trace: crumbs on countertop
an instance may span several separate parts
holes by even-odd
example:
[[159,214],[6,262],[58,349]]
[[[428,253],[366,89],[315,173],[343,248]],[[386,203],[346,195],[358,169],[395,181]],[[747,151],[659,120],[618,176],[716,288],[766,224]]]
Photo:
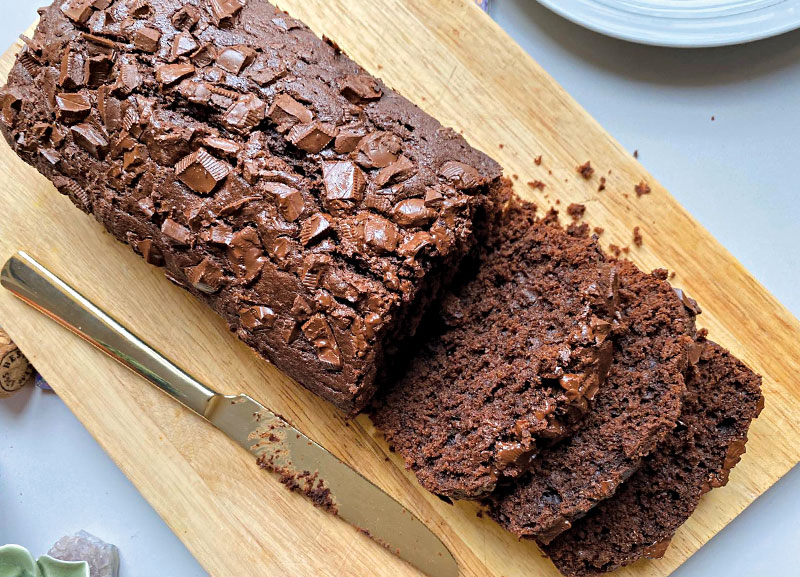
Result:
[[577,172],[582,175],[584,179],[590,179],[595,171],[591,165],[591,161],[587,161],[581,165],[576,168]]
[[546,186],[546,184],[540,180],[536,180],[527,182],[528,186],[534,189],[543,190]]
[[641,179],[640,183],[635,186],[634,189],[638,197],[651,193],[651,188],[647,182]]
[[542,159],[543,159],[542,155],[540,155],[534,158],[534,163],[536,166],[540,166],[542,163]]
[[605,229],[603,227],[596,226],[593,230],[594,234],[595,234],[599,237],[601,235],[605,232]]
[[584,216],[586,208],[585,205],[577,203],[571,203],[567,208],[567,214],[574,220],[578,220]]
[[639,226],[635,226],[633,230],[633,242],[637,247],[641,247],[643,242],[643,237]]
[[600,177],[598,189],[597,188],[598,192],[603,192],[606,188],[606,177]]

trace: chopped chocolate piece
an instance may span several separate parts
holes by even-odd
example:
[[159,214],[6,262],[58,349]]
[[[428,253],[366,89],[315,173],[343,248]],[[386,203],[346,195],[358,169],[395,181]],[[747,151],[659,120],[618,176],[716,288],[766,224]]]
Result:
[[638,197],[648,194],[652,191],[649,185],[646,181],[642,180],[641,182],[634,187],[634,189]]
[[228,175],[231,171],[231,167],[226,163],[214,157],[203,148],[200,148],[179,161],[175,168],[175,172],[179,179],[197,194],[210,194]]
[[275,324],[277,316],[271,308],[259,305],[242,309],[238,312],[241,324],[248,329],[253,330],[261,328],[272,328]]
[[76,90],[80,88],[84,85],[84,68],[85,58],[83,54],[68,48],[64,53],[61,61],[59,83],[64,88],[68,90]]
[[302,214],[304,209],[304,200],[302,194],[299,190],[278,182],[261,183],[261,187],[269,193],[274,196],[281,211],[285,219],[290,222],[296,221]]
[[303,124],[295,125],[290,131],[287,138],[294,145],[310,153],[317,153],[327,146],[336,135],[336,130],[334,126],[316,121],[315,121],[310,124]]
[[161,35],[160,31],[154,28],[144,27],[135,31],[133,41],[136,48],[146,52],[154,52],[158,50]]
[[57,110],[56,115],[59,120],[67,124],[73,124],[84,120],[89,114],[91,110],[91,103],[87,97],[82,94],[61,93],[56,96],[56,102]]
[[[213,306],[244,341],[304,385],[351,414],[363,408],[382,381],[388,360],[413,334],[424,313],[482,235],[490,209],[509,190],[498,165],[358,66],[299,22],[263,0],[203,0],[195,3],[171,0],[59,1],[42,11],[38,28],[18,59],[0,96],[0,128],[15,151],[45,174],[82,210],[93,213],[117,239],[131,243],[149,262],[167,267],[165,274]],[[270,308],[275,318],[255,328],[250,313],[239,313],[256,305]],[[296,296],[312,308],[301,320],[289,312]],[[449,162],[462,163],[452,183],[440,171]],[[303,328],[317,314],[323,320]]]
[[243,69],[250,65],[254,60],[256,53],[252,48],[245,46],[224,48],[217,57],[217,65],[229,72],[237,75],[241,73]]
[[365,177],[361,169],[352,162],[348,161],[328,162],[323,165],[323,180],[325,187],[327,201],[348,201],[361,202],[366,183]]
[[162,225],[161,230],[164,235],[179,245],[188,245],[192,237],[191,231],[170,218],[167,218]]
[[761,378],[719,345],[701,340],[698,347],[702,352],[687,381],[687,392],[678,426],[615,495],[598,506],[566,532],[543,548],[562,573],[570,577],[580,577],[605,573],[644,558],[659,558],[664,554],[674,533],[695,510],[702,495],[712,488],[725,485],[730,471],[744,451],[749,425],[764,406],[760,389]]
[[206,294],[215,294],[220,290],[224,282],[224,274],[220,266],[215,263],[212,259],[206,256],[198,265],[185,269],[185,273],[187,278],[194,288]]
[[193,53],[199,47],[197,42],[191,33],[185,31],[179,33],[173,38],[171,50],[171,60],[176,60],[180,57]]
[[156,80],[161,84],[165,86],[169,86],[188,76],[194,74],[195,68],[191,63],[187,63],[170,64],[163,64],[157,67],[155,72]]
[[480,250],[478,272],[447,296],[420,351],[392,388],[388,397],[377,402],[373,420],[426,488],[438,494],[459,498],[477,498],[493,490],[501,477],[518,477],[530,467],[541,445],[545,447],[574,431],[604,380],[611,358],[610,332],[615,315],[616,273],[593,241],[573,238],[560,228],[535,218],[535,206],[525,203],[512,208]]
[[242,133],[246,133],[261,122],[265,117],[266,111],[266,107],[265,103],[253,94],[250,94],[239,97],[238,99],[225,114],[224,120],[227,127],[234,131]]
[[172,25],[179,29],[189,30],[200,21],[200,11],[197,7],[187,4],[180,8],[177,12],[175,12],[171,18]]
[[587,162],[577,167],[577,171],[583,178],[589,180],[596,170],[591,166],[591,162],[587,161]]
[[380,85],[375,78],[365,75],[350,75],[342,79],[339,83],[340,92],[351,102],[355,104],[376,100],[381,98],[382,92]]
[[685,390],[684,375],[689,363],[689,352],[694,342],[694,316],[685,308],[666,281],[665,270],[646,275],[627,260],[616,263],[619,271],[621,328],[613,336],[614,350],[607,378],[598,391],[594,408],[585,417],[581,427],[573,436],[549,449],[542,450],[525,477],[491,495],[491,514],[501,525],[519,536],[534,537],[546,544],[602,501],[610,497],[675,426],[679,418]]
[[245,4],[245,0],[209,0],[212,15],[215,19],[215,23],[219,26],[223,25],[227,25],[229,21],[241,11]]
[[89,19],[93,12],[93,0],[66,0],[61,3],[60,8],[63,13],[72,21],[81,24],[85,24]]
[[436,212],[426,206],[424,199],[416,198],[403,200],[394,206],[393,213],[393,219],[399,225],[406,228],[422,227],[424,225],[429,223],[436,218]]
[[305,245],[311,244],[319,240],[327,234],[331,230],[330,219],[321,213],[318,213],[313,215],[302,224],[300,235],[301,242]]
[[310,124],[313,119],[312,113],[304,106],[287,94],[280,94],[275,99],[269,110],[268,115],[272,121],[276,123],[280,132],[288,131],[291,127],[298,123],[305,124]]
[[83,123],[72,127],[71,132],[75,143],[95,157],[102,160],[108,152],[109,144],[105,136],[100,129],[91,124]]
[[303,334],[312,342],[317,350],[317,353],[320,360],[330,366],[337,369],[341,367],[341,356],[339,348],[330,326],[323,315],[317,314],[310,318],[307,322],[302,325]]

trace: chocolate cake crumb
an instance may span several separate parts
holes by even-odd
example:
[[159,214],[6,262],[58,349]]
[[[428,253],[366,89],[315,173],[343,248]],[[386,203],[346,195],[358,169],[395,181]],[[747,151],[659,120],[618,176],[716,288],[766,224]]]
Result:
[[596,398],[594,408],[586,414],[581,427],[575,434],[549,449],[542,450],[532,464],[530,472],[510,485],[501,487],[489,498],[491,516],[507,529],[520,536],[535,537],[546,543],[565,530],[599,503],[613,495],[617,489],[640,465],[644,457],[654,450],[674,428],[678,420],[685,390],[684,377],[695,338],[694,311],[683,304],[659,270],[647,275],[629,261],[618,261],[621,328],[613,334],[615,348],[609,373]]
[[597,227],[594,227],[593,231],[598,237],[602,235],[605,231],[603,227],[595,226]]
[[519,178],[518,174],[515,173],[513,174],[512,175],[513,180],[519,180]]
[[750,424],[762,409],[761,378],[718,344],[708,342],[698,333],[698,363],[690,369],[684,405],[676,428],[613,497],[602,503],[543,549],[562,573],[570,577],[586,577],[614,570],[644,557],[657,558],[662,556],[675,532],[694,511],[704,493],[727,482],[729,473],[744,451]]
[[652,191],[649,185],[646,181],[642,180],[641,182],[634,187],[634,189],[638,197],[648,194]]
[[542,163],[542,155],[538,155],[534,160],[534,164],[539,167]]
[[608,249],[614,256],[618,258],[621,256],[622,250],[618,245],[614,244],[609,244]]
[[676,277],[676,273],[677,272],[674,271],[670,272],[669,277],[670,280],[675,278]]
[[479,509],[476,514],[476,517],[480,519],[481,519],[484,517],[484,513],[482,509]]
[[643,243],[643,237],[639,226],[635,226],[633,230],[633,240],[634,244],[638,247],[641,247]]
[[567,208],[567,214],[574,220],[579,220],[584,216],[586,207],[582,204],[576,203],[571,203]]
[[546,184],[540,180],[536,180],[527,182],[528,186],[534,189],[543,190],[546,186]]
[[570,235],[581,238],[589,238],[589,225],[585,222],[573,222],[567,226],[567,231]]
[[590,179],[596,170],[591,166],[591,161],[586,161],[585,163],[577,167],[577,172],[582,175],[584,179]]
[[607,265],[598,246],[590,239],[571,236],[560,227],[549,224],[549,217],[537,220],[534,206],[520,202],[488,238],[479,256],[476,275],[463,281],[443,302],[425,330],[428,337],[385,398],[377,398],[372,418],[428,491],[456,498],[477,498],[489,493],[501,479],[523,474],[540,448],[574,432],[603,380],[610,356],[610,341],[605,340],[615,318],[615,269]]
[[598,188],[598,192],[603,192],[606,188],[606,181],[607,183],[606,177],[600,177],[599,182]]

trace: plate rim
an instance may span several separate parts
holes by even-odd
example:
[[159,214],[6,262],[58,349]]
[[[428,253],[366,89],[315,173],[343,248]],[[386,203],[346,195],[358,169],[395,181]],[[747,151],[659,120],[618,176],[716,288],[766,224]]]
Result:
[[[730,33],[716,36],[700,35],[689,33],[677,33],[671,38],[667,35],[654,37],[645,33],[640,34],[632,33],[614,26],[604,25],[589,15],[575,10],[582,4],[587,4],[587,0],[536,0],[545,8],[573,23],[600,34],[621,40],[651,46],[673,48],[706,48],[739,45],[778,36],[800,28],[800,2],[794,2],[797,6],[796,18],[781,22],[775,26],[746,30],[738,34]],[[775,9],[778,5],[772,5],[761,10]],[[651,17],[631,15],[635,18],[648,18],[652,21]]]

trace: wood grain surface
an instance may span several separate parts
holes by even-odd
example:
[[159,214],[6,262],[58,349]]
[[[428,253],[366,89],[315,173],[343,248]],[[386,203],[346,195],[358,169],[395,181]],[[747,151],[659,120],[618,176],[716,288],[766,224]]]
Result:
[[[665,267],[678,273],[673,282],[688,291],[704,307],[700,325],[764,376],[766,409],[752,427],[747,452],[728,485],[705,496],[698,511],[679,532],[663,560],[640,562],[619,575],[666,576],[800,460],[800,324],[630,156],[496,25],[468,0],[282,0],[280,6],[339,43],[351,56],[502,163],[508,176],[517,174],[516,191],[544,206],[586,203],[588,222],[605,229],[601,242],[631,247],[630,257],[644,268]],[[0,295],[0,318],[6,330],[72,410],[212,576],[398,576],[419,574],[342,522],[318,510],[257,468],[249,455],[205,423],[98,352],[2,291]],[[247,393],[283,415],[409,507],[444,539],[457,557],[464,576],[550,576],[558,573],[531,542],[520,542],[477,514],[476,504],[447,504],[422,490],[363,415],[347,425],[340,414],[257,357],[229,333],[221,320],[114,239],[14,155],[4,142],[0,146],[0,201],[6,210],[0,229],[0,259],[24,248],[200,380],[226,393]],[[576,167],[590,159],[597,172],[588,181],[577,174]],[[0,60],[0,74],[6,76],[18,44]],[[653,193],[638,198],[633,187],[645,179]],[[640,226],[645,241],[639,249],[632,244],[633,227]],[[547,186],[537,191],[525,184],[538,179]],[[605,191],[598,191],[600,175],[607,179]]]

